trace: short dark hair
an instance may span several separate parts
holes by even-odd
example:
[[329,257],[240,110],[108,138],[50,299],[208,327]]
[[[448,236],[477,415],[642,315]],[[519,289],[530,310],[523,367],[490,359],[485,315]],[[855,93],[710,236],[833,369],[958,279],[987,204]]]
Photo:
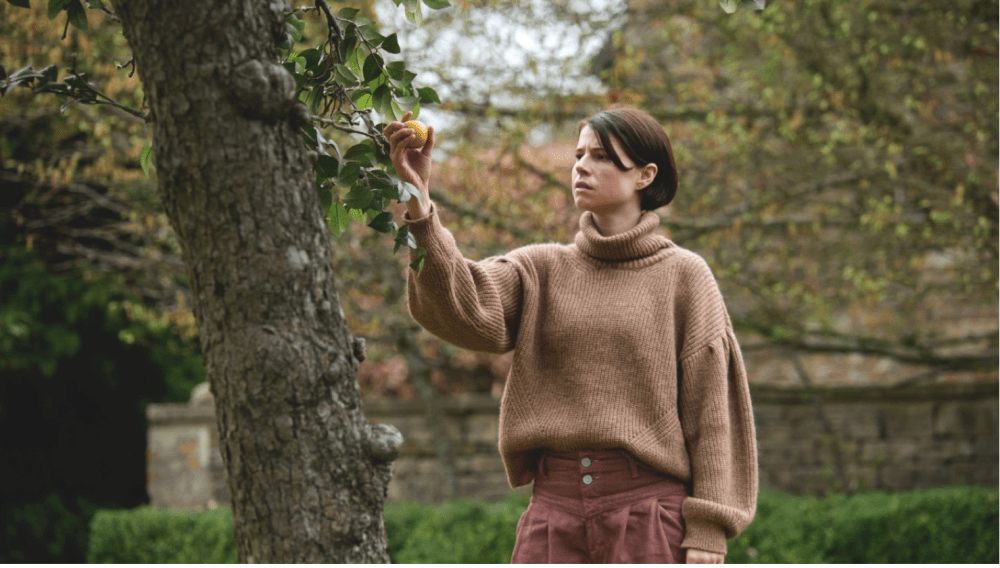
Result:
[[639,167],[652,163],[657,164],[657,174],[652,183],[643,190],[641,205],[642,211],[650,211],[666,205],[672,201],[678,188],[678,176],[671,143],[662,126],[650,114],[638,109],[620,105],[615,105],[580,122],[579,130],[588,125],[597,135],[603,149],[617,167],[623,171],[627,169],[611,143],[611,137],[616,138],[630,159]]

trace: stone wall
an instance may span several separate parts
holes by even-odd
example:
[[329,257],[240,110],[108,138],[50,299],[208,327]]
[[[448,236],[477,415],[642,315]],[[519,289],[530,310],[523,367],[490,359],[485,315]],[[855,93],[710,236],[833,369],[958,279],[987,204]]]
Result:
[[[826,492],[874,488],[896,491],[947,485],[998,485],[998,384],[940,384],[904,389],[873,387],[808,389],[752,386],[762,484],[794,494],[822,494]],[[489,396],[475,395],[443,399],[431,413],[419,401],[367,400],[364,409],[371,423],[393,423],[403,434],[406,441],[389,488],[389,499],[434,502],[453,496],[496,499],[510,493],[497,450],[498,402]],[[153,506],[179,508],[210,507],[227,499],[211,404],[149,406],[149,494]]]

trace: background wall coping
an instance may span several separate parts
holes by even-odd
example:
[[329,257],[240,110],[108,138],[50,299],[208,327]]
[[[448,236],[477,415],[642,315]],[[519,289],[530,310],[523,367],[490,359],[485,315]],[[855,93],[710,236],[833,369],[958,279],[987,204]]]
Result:
[[[751,400],[755,403],[809,404],[819,398],[826,402],[838,402],[851,401],[876,403],[924,400],[970,400],[1000,396],[1000,384],[992,383],[979,383],[934,384],[904,387],[862,386],[854,387],[786,387],[767,385],[751,385]],[[151,424],[159,425],[195,419],[214,420],[214,404],[162,403],[147,406],[147,417]],[[441,396],[437,402],[437,410],[447,415],[459,415],[496,410],[501,402],[488,394],[464,394],[456,396]],[[426,411],[424,403],[418,399],[405,400],[395,399],[364,399],[364,411],[382,415],[388,412],[402,416],[423,415]]]

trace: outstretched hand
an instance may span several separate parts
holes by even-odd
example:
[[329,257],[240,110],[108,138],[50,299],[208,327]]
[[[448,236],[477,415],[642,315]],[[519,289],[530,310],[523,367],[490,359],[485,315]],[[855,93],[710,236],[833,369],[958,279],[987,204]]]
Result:
[[422,196],[422,201],[414,197],[406,204],[411,218],[417,218],[425,216],[428,212],[430,203],[429,192],[429,183],[432,164],[431,156],[435,138],[433,126],[428,126],[427,140],[421,148],[410,148],[409,143],[416,138],[416,133],[403,123],[412,119],[412,112],[408,112],[398,121],[391,121],[382,132],[390,142],[390,157],[400,179],[414,185],[420,192]]

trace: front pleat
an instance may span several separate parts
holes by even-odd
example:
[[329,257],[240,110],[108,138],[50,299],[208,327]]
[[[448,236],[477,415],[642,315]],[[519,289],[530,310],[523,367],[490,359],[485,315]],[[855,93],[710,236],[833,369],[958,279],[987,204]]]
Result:
[[550,548],[550,536],[549,524],[546,513],[549,509],[532,500],[519,520],[517,527],[515,546],[512,554],[511,563],[539,563],[551,558]]

